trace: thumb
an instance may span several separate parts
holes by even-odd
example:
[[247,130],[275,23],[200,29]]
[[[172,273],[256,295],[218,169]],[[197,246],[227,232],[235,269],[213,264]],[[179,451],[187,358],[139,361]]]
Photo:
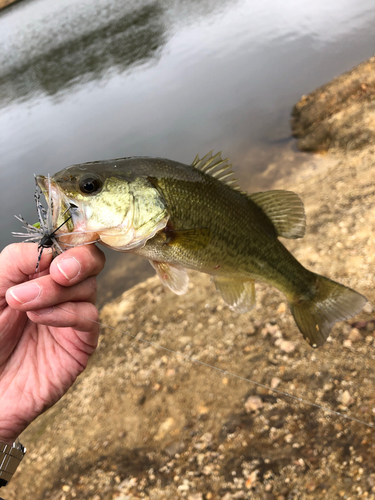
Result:
[[[38,246],[34,243],[17,243],[7,246],[0,254],[0,297],[4,297],[6,290],[12,286],[28,281],[35,273],[36,266],[38,259]],[[39,267],[40,272],[47,270],[52,260],[52,252],[50,249],[46,249],[42,255]]]

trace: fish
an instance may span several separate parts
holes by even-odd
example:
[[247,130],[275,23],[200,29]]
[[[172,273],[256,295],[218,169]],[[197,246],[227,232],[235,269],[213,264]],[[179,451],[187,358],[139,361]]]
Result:
[[72,165],[54,174],[50,179],[40,175],[35,178],[46,199],[52,200],[52,226],[61,229],[56,236],[64,247],[95,243],[99,243],[116,251],[135,253],[149,260],[163,284],[175,293],[181,295],[187,293],[189,280],[187,270],[191,269],[210,274],[225,303],[234,311],[243,313],[251,310],[256,303],[255,282],[260,281],[275,287],[285,294],[293,317],[302,335],[313,348],[322,346],[335,323],[352,317],[359,313],[368,300],[354,290],[307,269],[288,251],[279,238],[295,239],[304,237],[306,223],[304,207],[298,195],[291,191],[274,190],[249,194],[241,190],[230,163],[219,154],[213,155],[212,151],[200,159],[198,154],[191,165],[163,158],[130,157]]

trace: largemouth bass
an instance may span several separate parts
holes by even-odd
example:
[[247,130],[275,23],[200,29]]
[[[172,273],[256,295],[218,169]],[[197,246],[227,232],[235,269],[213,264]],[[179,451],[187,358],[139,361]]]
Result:
[[282,244],[277,237],[301,238],[305,231],[305,216],[302,202],[295,193],[281,190],[247,194],[241,191],[233,175],[231,165],[219,155],[210,153],[201,159],[197,156],[191,166],[161,158],[134,157],[72,165],[53,175],[49,182],[44,176],[37,176],[37,182],[47,199],[52,200],[53,227],[61,226],[59,241],[67,245],[78,245],[97,242],[118,251],[136,253],[148,259],[164,285],[177,294],[187,293],[189,279],[186,269],[194,269],[211,275],[223,299],[232,309],[241,313],[248,311],[255,305],[255,280],[270,283],[285,294],[299,330],[312,347],[322,346],[335,322],[355,316],[366,303],[366,298],[353,290],[304,268]]

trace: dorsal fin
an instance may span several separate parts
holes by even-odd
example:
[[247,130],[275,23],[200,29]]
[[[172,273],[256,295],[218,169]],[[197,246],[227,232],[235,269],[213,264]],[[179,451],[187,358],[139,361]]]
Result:
[[234,173],[232,169],[232,164],[228,164],[228,158],[223,160],[221,157],[221,152],[220,152],[213,156],[212,154],[213,150],[206,155],[200,160],[199,155],[196,156],[191,166],[215,178],[235,190],[241,191],[238,181],[234,177]]
[[302,201],[294,192],[281,190],[272,190],[274,191],[261,192],[248,195],[253,202],[261,208],[274,225],[277,231],[278,235],[286,238],[293,239],[304,237],[306,222],[304,208]]

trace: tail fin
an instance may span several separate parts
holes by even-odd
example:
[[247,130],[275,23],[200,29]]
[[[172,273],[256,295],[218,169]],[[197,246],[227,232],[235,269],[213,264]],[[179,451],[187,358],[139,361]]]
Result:
[[299,329],[306,340],[315,348],[323,344],[327,338],[333,325],[339,321],[351,318],[361,311],[367,300],[364,296],[351,289],[320,275],[314,274],[316,280],[313,290],[313,294],[309,297],[299,297],[289,304],[292,313]]

